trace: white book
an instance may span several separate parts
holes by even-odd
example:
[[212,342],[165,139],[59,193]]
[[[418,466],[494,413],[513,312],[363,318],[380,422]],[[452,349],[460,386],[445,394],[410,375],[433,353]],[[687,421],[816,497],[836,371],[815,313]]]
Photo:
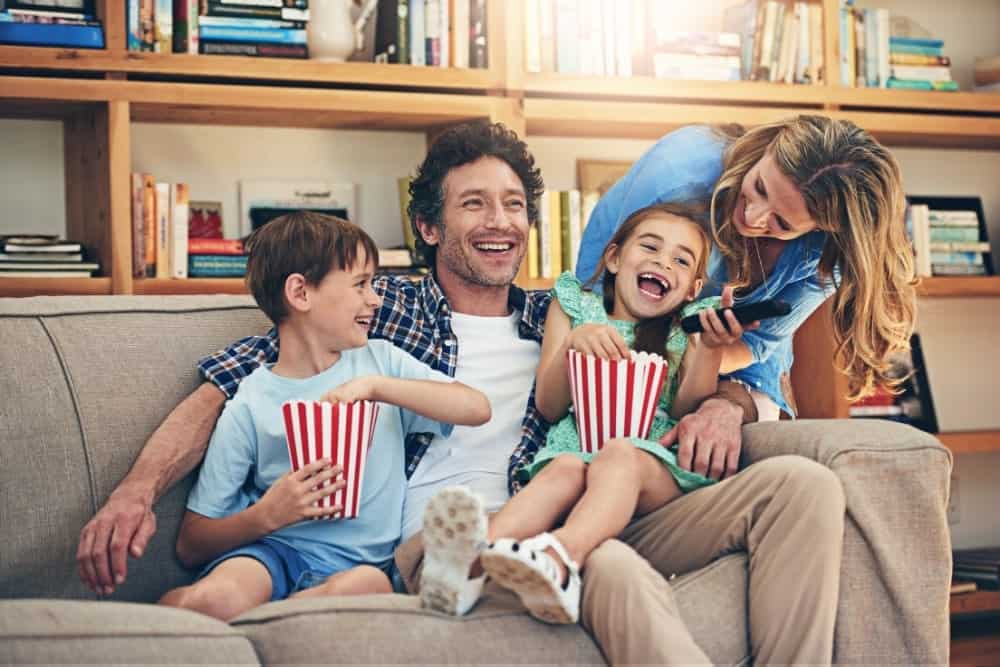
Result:
[[823,82],[825,73],[824,64],[823,31],[823,7],[819,5],[810,5],[809,10],[809,29],[810,35],[809,44],[810,48],[809,65],[809,77],[811,85],[818,85]]
[[525,70],[529,72],[538,73],[542,71],[541,58],[541,41],[540,24],[541,0],[524,0],[524,22]]
[[470,0],[451,0],[452,42],[451,46],[453,66],[457,68],[468,68],[470,63],[469,56],[470,12]]
[[409,4],[409,26],[410,64],[416,66],[422,66],[426,65],[426,60],[425,55],[426,51],[425,40],[426,33],[425,16],[425,6],[426,0],[412,0]]
[[446,68],[451,66],[451,29],[450,0],[440,0],[439,9],[440,27],[439,31],[440,39],[440,61],[439,66]]
[[898,65],[891,65],[890,70],[891,76],[898,79],[911,80],[919,80],[936,82],[943,81],[951,81],[951,76],[950,67],[946,66],[920,66]]
[[600,6],[599,25],[602,33],[604,62],[602,69],[605,76],[612,77],[616,76],[617,69],[616,65],[617,57],[617,24],[615,16],[616,12],[614,4],[624,4],[622,0],[615,3],[605,3]]
[[916,261],[916,275],[924,277],[931,277],[931,262],[929,232],[929,206],[921,204],[914,204],[909,207],[911,219],[913,242]]
[[805,2],[797,2],[795,7],[796,19],[796,24],[798,28],[797,54],[792,83],[805,83],[809,66],[810,50],[810,5]]
[[171,197],[170,253],[171,277],[176,278],[187,278],[188,262],[188,234],[189,212],[189,193],[187,184],[177,183],[170,186]]
[[615,44],[616,56],[615,69],[617,76],[627,78],[632,77],[632,42],[631,37],[632,27],[632,18],[631,14],[632,4],[630,0],[620,0],[614,4],[615,38]]
[[890,14],[888,9],[880,8],[875,10],[877,30],[877,45],[878,81],[879,87],[885,88],[890,77],[890,50],[889,41],[891,32],[890,29]]
[[157,182],[155,186],[156,226],[156,265],[155,278],[171,278],[170,261],[170,252],[169,243],[171,232],[171,192],[170,184]]

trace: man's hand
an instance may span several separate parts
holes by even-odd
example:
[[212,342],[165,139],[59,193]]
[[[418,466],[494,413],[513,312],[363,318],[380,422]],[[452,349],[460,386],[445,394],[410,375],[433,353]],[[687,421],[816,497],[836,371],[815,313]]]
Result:
[[741,427],[743,419],[743,410],[737,405],[723,398],[709,398],[702,403],[698,410],[683,417],[659,442],[666,448],[678,443],[678,466],[716,480],[722,480],[737,472],[741,447]]
[[82,528],[76,559],[81,580],[98,595],[111,595],[117,585],[124,583],[127,573],[127,557],[140,558],[156,528],[156,520],[152,510],[152,499],[141,493],[134,492],[125,487],[120,487],[110,496],[105,504],[91,520]]

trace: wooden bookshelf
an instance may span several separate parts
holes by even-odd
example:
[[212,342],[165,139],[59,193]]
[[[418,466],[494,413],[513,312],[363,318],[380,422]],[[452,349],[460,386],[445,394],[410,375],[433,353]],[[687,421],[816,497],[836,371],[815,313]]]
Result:
[[946,277],[934,277],[922,279],[917,291],[919,296],[924,297],[957,298],[986,297],[1000,297],[1000,276],[971,276],[967,277],[950,276]]
[[92,278],[0,278],[0,297],[16,297],[70,295],[108,295],[112,294],[111,278]]
[[[988,612],[995,612],[1000,613],[1000,591],[978,590],[973,592],[953,595],[950,598],[950,615],[961,615]],[[1000,625],[997,626],[998,632],[1000,632]]]
[[960,454],[990,452],[1000,452],[1000,429],[991,431],[976,431],[939,433],[936,437],[950,450],[955,454]]
[[136,279],[133,284],[133,293],[151,295],[185,295],[208,294],[249,294],[243,279],[239,278],[188,278],[186,279]]

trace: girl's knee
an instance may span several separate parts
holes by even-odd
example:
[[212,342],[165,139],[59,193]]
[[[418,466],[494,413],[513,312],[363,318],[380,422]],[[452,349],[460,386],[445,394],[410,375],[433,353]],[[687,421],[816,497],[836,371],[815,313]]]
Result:
[[628,465],[635,467],[638,461],[637,449],[630,439],[624,438],[615,438],[605,442],[600,451],[595,458],[593,464],[608,463],[612,463],[616,466]]
[[542,473],[551,478],[557,478],[561,480],[582,484],[585,479],[587,465],[583,460],[576,456],[569,454],[563,454],[556,457],[543,468]]

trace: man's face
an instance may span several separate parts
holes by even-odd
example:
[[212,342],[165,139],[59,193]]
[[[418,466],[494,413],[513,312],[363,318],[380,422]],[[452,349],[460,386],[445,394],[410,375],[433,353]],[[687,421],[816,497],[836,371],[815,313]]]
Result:
[[525,253],[529,226],[526,199],[523,185],[516,174],[505,161],[492,157],[483,157],[478,160],[452,169],[443,180],[444,201],[441,225],[422,225],[424,239],[430,245],[437,245],[437,271],[440,278],[444,272],[478,286],[500,287],[512,284]]

